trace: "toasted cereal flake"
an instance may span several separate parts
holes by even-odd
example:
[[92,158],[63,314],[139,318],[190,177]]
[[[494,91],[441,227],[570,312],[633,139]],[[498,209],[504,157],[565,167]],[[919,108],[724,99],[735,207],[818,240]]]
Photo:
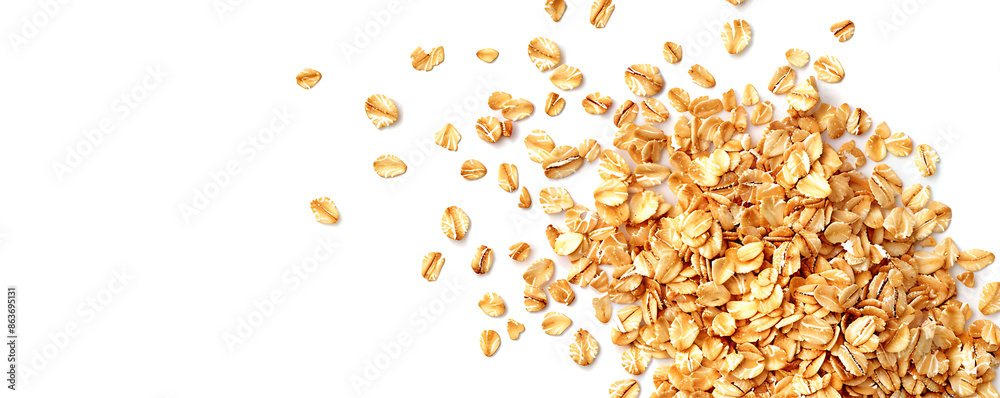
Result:
[[625,81],[627,86],[635,95],[645,97],[654,95],[662,89],[664,82],[662,76],[660,75],[659,68],[650,64],[633,64],[625,71]]
[[468,159],[462,164],[461,169],[461,176],[468,180],[476,180],[482,178],[487,172],[485,165],[479,161],[475,159]]
[[570,194],[566,189],[559,187],[548,187],[542,189],[538,196],[538,200],[546,214],[555,214],[570,208],[575,204]]
[[322,77],[321,73],[313,69],[309,68],[306,68],[296,75],[296,83],[301,87],[308,90],[312,88],[320,81]]
[[546,0],[545,5],[545,11],[551,18],[555,22],[560,21],[566,9],[566,5],[564,0]]
[[461,140],[461,135],[453,125],[449,123],[443,128],[436,132],[434,136],[435,143],[445,149],[452,151],[456,151],[458,147],[458,144]]
[[542,130],[535,129],[524,139],[524,143],[529,153],[529,157],[533,162],[542,163],[551,156],[552,151],[556,148],[554,141]]
[[681,61],[682,57],[682,46],[676,43],[668,41],[664,43],[663,50],[663,56],[666,61],[670,63],[677,63]]
[[519,197],[518,207],[523,209],[527,209],[531,207],[532,202],[530,194],[526,187],[521,186],[521,191]]
[[638,398],[640,388],[637,381],[633,379],[626,379],[617,381],[611,384],[609,388],[609,394],[611,398]]
[[488,273],[491,268],[493,260],[493,256],[492,249],[484,245],[480,245],[477,250],[471,264],[473,271],[477,274],[483,274]]
[[923,177],[928,177],[932,175],[936,172],[936,164],[940,161],[940,157],[933,148],[926,144],[922,144],[917,146],[914,158],[914,162]]
[[965,269],[972,272],[978,271],[993,263],[995,256],[991,252],[979,249],[971,249],[960,252],[957,261],[957,263]]
[[534,107],[530,101],[523,99],[514,99],[504,103],[501,112],[504,117],[510,120],[515,121],[521,120],[529,116],[533,113]]
[[964,272],[956,277],[957,280],[967,287],[972,288],[975,286],[975,278],[973,272]]
[[480,340],[480,346],[482,351],[485,356],[489,357],[493,356],[498,349],[500,345],[500,336],[496,331],[492,330],[485,330],[481,333]]
[[612,102],[611,98],[607,96],[603,96],[598,92],[594,92],[596,93],[588,94],[582,102],[582,105],[585,111],[590,114],[603,114],[608,110]]
[[419,71],[429,71],[444,61],[444,49],[440,46],[431,49],[430,53],[425,52],[419,45],[411,54],[411,64],[413,68]]
[[460,208],[456,206],[450,206],[445,211],[442,217],[441,228],[443,233],[448,237],[454,240],[462,240],[465,236],[470,225],[470,220],[467,214]]
[[615,9],[615,6],[612,0],[595,0],[591,7],[590,19],[590,23],[597,28],[604,28],[607,24],[611,16]]
[[552,73],[550,76],[550,82],[558,88],[562,90],[571,90],[579,86],[582,82],[582,72],[577,68],[567,65],[559,65]]
[[510,249],[509,257],[515,261],[524,261],[530,254],[530,245],[524,242],[519,242],[509,247],[509,251]]
[[428,281],[435,281],[437,280],[445,262],[445,259],[440,252],[429,252],[423,259],[421,266],[421,275]]
[[550,156],[543,161],[542,164],[545,176],[551,179],[557,179],[564,178],[576,172],[582,165],[585,159],[580,156],[578,148],[567,146],[558,146],[551,151]]
[[507,331],[509,336],[511,340],[518,340],[519,336],[525,329],[524,325],[513,319],[508,319],[507,326]]
[[481,309],[487,316],[494,317],[499,317],[505,313],[505,305],[503,300],[499,294],[492,292],[488,292],[479,300],[478,304]]
[[803,67],[807,64],[810,57],[809,53],[803,50],[795,48],[792,48],[785,52],[786,59],[789,63],[791,65],[795,67]]
[[547,306],[547,298],[543,289],[539,286],[529,284],[525,286],[524,295],[524,303],[526,311],[531,312],[539,312]]
[[621,365],[627,373],[634,375],[640,375],[646,371],[652,356],[647,352],[633,345],[627,348],[622,354],[621,359]]
[[851,39],[853,37],[855,29],[855,24],[850,20],[845,20],[833,24],[830,29],[830,30],[840,42],[844,42]]
[[574,334],[574,338],[569,348],[569,355],[574,362],[582,366],[586,366],[592,363],[595,359],[599,351],[599,346],[597,341],[593,338],[589,332],[581,328]]
[[775,94],[784,94],[790,91],[794,87],[796,75],[795,70],[785,64],[775,71],[768,85],[768,90]]
[[561,113],[565,106],[565,99],[561,98],[558,94],[554,92],[550,92],[546,97],[545,108],[544,107],[545,113],[549,116],[556,116]]
[[550,259],[543,258],[533,262],[522,275],[525,282],[530,286],[534,286],[539,287],[548,281],[554,275],[554,262]]
[[983,286],[980,295],[979,310],[984,315],[990,315],[999,311],[1000,311],[1000,282],[990,282]]
[[339,212],[336,206],[329,197],[322,197],[312,200],[310,203],[310,207],[317,222],[324,224],[335,224],[339,219]]
[[743,51],[750,41],[751,37],[751,29],[748,22],[744,20],[736,20],[726,23],[723,28],[722,35],[723,42],[726,49],[729,54],[738,54]]
[[497,91],[491,94],[487,101],[488,106],[493,110],[499,110],[503,109],[508,102],[513,100],[513,97],[509,93]]
[[660,101],[654,98],[645,98],[641,104],[641,111],[643,119],[648,123],[658,123],[666,121],[669,117],[670,113],[666,106]]
[[373,164],[374,169],[377,175],[384,178],[392,178],[401,175],[406,172],[407,167],[403,161],[394,155],[386,154],[378,157]]
[[513,125],[510,120],[500,122],[500,120],[492,116],[486,116],[478,119],[475,127],[478,136],[484,141],[491,143],[496,143],[502,137],[512,135]]
[[745,106],[752,106],[756,105],[759,101],[759,95],[755,87],[751,84],[747,84],[744,89],[742,96],[742,100],[741,104]]
[[709,88],[714,87],[716,83],[714,76],[705,68],[698,64],[694,64],[689,70],[688,72],[692,79],[694,83],[702,87]]
[[481,60],[488,63],[492,63],[499,56],[499,52],[492,48],[485,48],[477,51],[476,56]]
[[909,156],[912,152],[912,140],[903,132],[892,133],[892,135],[886,139],[886,150],[891,154],[898,157],[904,157]]
[[682,113],[687,112],[690,105],[690,97],[688,93],[684,90],[680,88],[675,87],[668,91],[668,102],[673,106],[675,110]]
[[518,187],[518,173],[516,165],[506,163],[502,163],[499,168],[498,175],[498,181],[500,188],[507,192],[514,192]]
[[572,324],[572,320],[567,316],[558,312],[549,312],[545,314],[542,323],[543,331],[547,334],[555,336],[560,335]]
[[549,294],[554,301],[567,305],[571,305],[575,299],[575,294],[569,282],[565,279],[559,279],[549,285],[547,289]]
[[839,60],[832,56],[824,55],[814,62],[813,67],[817,74],[818,79],[828,83],[837,83],[841,81],[845,74],[843,67]]
[[365,103],[365,113],[378,130],[394,123],[398,117],[398,111],[394,101],[382,94],[377,94],[369,97]]
[[555,42],[545,37],[536,37],[529,42],[528,51],[529,58],[534,65],[541,71],[545,71],[553,68],[560,63],[561,57],[559,48]]

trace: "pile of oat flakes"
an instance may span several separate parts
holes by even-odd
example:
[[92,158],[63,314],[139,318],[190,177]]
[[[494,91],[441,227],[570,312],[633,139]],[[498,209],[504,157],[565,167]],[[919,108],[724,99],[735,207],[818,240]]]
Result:
[[[993,263],[994,254],[980,249],[959,250],[952,238],[937,238],[950,224],[951,208],[931,199],[930,186],[904,184],[891,167],[879,163],[867,177],[860,167],[892,156],[911,157],[923,176],[934,175],[939,157],[929,145],[914,145],[903,132],[891,132],[885,121],[875,126],[864,109],[822,103],[816,82],[837,83],[846,75],[841,62],[829,55],[813,61],[815,75],[797,80],[796,69],[808,65],[810,54],[791,48],[765,89],[786,98],[788,116],[776,121],[775,104],[761,100],[754,86],[746,84],[739,99],[733,89],[716,99],[675,88],[666,91],[667,103],[677,114],[668,132],[656,126],[670,119],[670,108],[652,96],[665,89],[658,66],[634,64],[624,72],[625,85],[642,101],[625,100],[613,113],[615,149],[602,149],[594,139],[561,146],[539,129],[522,139],[528,152],[546,177],[557,180],[576,173],[585,163],[599,161],[600,184],[595,187],[593,209],[577,203],[563,187],[541,188],[537,198],[546,214],[565,213],[565,224],[548,226],[544,233],[553,252],[573,264],[565,276],[556,280],[552,259],[538,259],[525,270],[523,303],[528,312],[544,311],[550,300],[568,305],[575,301],[574,289],[591,288],[603,295],[591,301],[598,321],[609,324],[612,344],[627,347],[620,359],[627,374],[642,375],[653,358],[671,358],[673,363],[655,368],[653,397],[792,397],[889,396],[1000,397],[993,385],[1000,346],[1000,329],[988,319],[969,323],[973,309],[957,300],[953,265],[964,268],[957,281],[973,288],[973,273]],[[492,143],[514,136],[514,123],[534,113],[533,102],[497,91],[488,98],[489,107],[501,115],[480,117],[474,129],[482,140]],[[581,69],[561,63],[559,46],[540,36],[528,43],[528,59],[561,91],[573,90],[583,82]],[[393,124],[399,116],[394,101],[383,95],[372,95],[365,103],[365,111],[377,129]],[[726,52],[738,55],[751,41],[750,23],[736,19],[720,31]],[[572,360],[585,367],[599,354],[599,343],[586,329],[577,330],[569,349]],[[452,205],[442,215],[441,231],[451,239],[462,240],[471,221],[463,209]],[[518,167],[504,162],[498,173],[498,183],[506,192],[520,191],[519,208],[532,206],[530,191],[518,183]],[[445,60],[443,47],[427,52],[418,47],[411,55],[413,69],[430,71]],[[383,155],[372,164],[379,177],[391,178],[406,172],[406,165],[394,155]],[[983,286],[978,311],[989,315],[1000,310],[1000,282]],[[320,198],[310,204],[318,222],[334,224],[340,215],[330,198]],[[606,26],[616,8],[611,0],[596,0],[589,19],[597,29]],[[573,321],[555,311],[545,314],[541,327],[549,335],[562,335]],[[600,114],[611,110],[612,98],[591,92],[580,103],[587,113]],[[498,318],[507,312],[502,297],[489,292],[478,302],[485,315]],[[422,260],[421,277],[436,281],[446,260],[435,251]],[[456,152],[462,135],[449,124],[433,135],[437,145]],[[480,245],[470,266],[477,275],[490,272],[494,250]],[[624,378],[609,387],[611,397],[638,397],[638,381]],[[695,85],[714,88],[716,78],[700,64],[688,70]],[[501,335],[486,329],[480,339],[482,353],[491,357],[500,347]],[[459,170],[464,179],[481,179],[487,172],[484,164],[471,158]],[[567,100],[552,91],[542,105],[547,116],[559,116]],[[833,23],[830,30],[841,43],[854,37],[853,21]],[[669,41],[662,46],[665,61],[674,64],[683,58],[682,46]],[[296,81],[307,90],[319,83],[320,73],[307,68]],[[561,0],[547,0],[544,10],[557,22],[567,7]],[[508,249],[513,261],[525,261],[531,247],[520,241]],[[862,149],[852,139],[835,149],[828,141],[846,134],[865,139]],[[506,332],[515,341],[526,327],[511,318]],[[485,62],[494,62],[500,52],[489,47],[475,54]],[[664,184],[676,199],[670,201],[655,189]],[[748,130],[755,129],[762,138],[754,142]]]

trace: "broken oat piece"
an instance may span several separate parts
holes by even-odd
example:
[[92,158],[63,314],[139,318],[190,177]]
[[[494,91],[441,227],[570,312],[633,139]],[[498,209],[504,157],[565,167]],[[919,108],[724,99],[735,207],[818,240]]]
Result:
[[440,46],[433,48],[430,53],[425,52],[419,45],[411,54],[411,64],[413,68],[419,71],[430,71],[436,66],[442,63],[444,59],[444,49]]
[[530,245],[524,242],[520,242],[513,245],[508,249],[510,250],[509,257],[515,261],[520,262],[525,260],[530,254]]
[[509,336],[511,340],[518,340],[519,336],[525,329],[524,325],[513,319],[508,319],[507,326],[507,331]]
[[561,98],[560,95],[554,92],[550,92],[547,96],[545,104],[545,113],[549,116],[556,116],[560,114],[563,110],[565,106],[565,99]]
[[487,316],[494,317],[502,316],[505,312],[505,305],[503,300],[498,293],[489,292],[484,295],[482,299],[479,300],[478,304],[481,309]]
[[566,5],[564,0],[546,0],[544,8],[546,12],[554,22],[559,22],[561,19],[566,9]]
[[726,49],[729,54],[738,54],[744,50],[751,40],[751,29],[748,22],[744,20],[735,20],[725,24],[723,28],[722,34],[723,43]]
[[313,69],[309,68],[304,68],[296,77],[296,83],[301,87],[308,90],[312,88],[320,81],[322,77],[321,73]]
[[485,330],[481,333],[480,340],[480,346],[482,351],[485,356],[489,357],[493,356],[498,349],[500,345],[500,336],[496,331],[492,330]]
[[335,204],[327,197],[323,197],[321,198],[315,199],[310,202],[310,207],[317,222],[324,224],[335,224],[339,219],[339,212]]
[[428,281],[435,281],[437,280],[445,262],[445,259],[440,252],[429,252],[423,259],[421,266],[421,275]]

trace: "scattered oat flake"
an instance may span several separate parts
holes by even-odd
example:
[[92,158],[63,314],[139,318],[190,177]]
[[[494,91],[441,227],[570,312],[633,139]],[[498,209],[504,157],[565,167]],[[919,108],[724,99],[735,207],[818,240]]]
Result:
[[480,346],[482,351],[485,356],[489,357],[493,356],[498,349],[500,345],[500,336],[496,331],[492,330],[485,330],[481,333],[480,340]]
[[574,362],[582,366],[587,366],[594,361],[599,351],[599,347],[598,343],[589,332],[581,328],[574,335],[573,341],[570,345],[569,350],[569,355]]
[[529,116],[533,113],[534,107],[530,101],[523,99],[513,99],[504,103],[501,112],[504,117],[509,120],[516,121],[521,120]]
[[964,272],[956,277],[957,280],[967,287],[972,288],[975,286],[975,280],[973,272]]
[[553,68],[560,63],[561,57],[560,51],[558,45],[553,41],[547,38],[541,37],[536,37],[529,42],[528,49],[529,58],[536,67],[541,71],[545,71]]
[[555,336],[560,335],[572,324],[572,320],[567,316],[558,312],[550,312],[545,314],[542,323],[543,331],[547,334]]
[[315,199],[310,202],[310,207],[314,215],[317,222],[324,224],[335,224],[339,219],[339,212],[336,206],[330,198],[326,197],[320,197],[322,198]]
[[445,211],[442,217],[441,226],[442,232],[448,237],[454,240],[462,240],[465,236],[470,225],[470,220],[467,214],[460,208],[456,206],[450,206]]
[[582,72],[577,68],[567,65],[559,65],[552,73],[550,76],[550,82],[558,88],[562,90],[571,90],[579,86],[582,82]]
[[663,50],[663,56],[665,60],[670,63],[677,63],[681,61],[683,54],[682,46],[676,43],[668,41],[664,43]]
[[590,23],[597,28],[604,28],[607,24],[611,16],[615,9],[615,6],[612,0],[597,0],[591,5]]
[[509,251],[510,249],[509,257],[515,261],[524,261],[530,254],[530,244],[523,242],[519,242],[509,247]]
[[599,92],[594,92],[596,93],[588,94],[582,102],[582,105],[585,111],[590,114],[603,114],[610,108],[612,101],[610,97],[606,96],[602,96]]
[[419,46],[411,53],[411,64],[413,68],[419,71],[429,71],[444,61],[444,49],[440,46],[431,49],[430,53],[426,52]]
[[554,22],[560,21],[566,9],[566,5],[564,0],[546,0],[544,8],[546,12]]
[[851,39],[853,37],[855,29],[855,24],[850,20],[845,20],[833,24],[830,29],[830,30],[840,42],[844,42]]
[[545,176],[551,179],[558,179],[567,177],[577,171],[583,164],[585,160],[580,154],[577,147],[565,146],[558,146],[551,151],[549,156],[542,162],[542,166]]
[[928,177],[932,175],[936,172],[936,166],[940,159],[939,155],[937,153],[933,148],[926,144],[917,145],[915,156],[914,154],[914,162],[918,169],[918,170],[923,177]]
[[995,255],[991,252],[979,249],[970,249],[961,252],[958,256],[957,263],[965,269],[972,272],[978,271],[992,264],[995,259]]
[[544,109],[545,113],[549,116],[556,116],[560,114],[563,110],[565,106],[565,99],[561,98],[560,95],[554,92],[551,92],[547,95]]
[[484,274],[488,273],[492,266],[493,260],[493,256],[492,249],[484,245],[480,245],[477,250],[471,263],[472,270],[477,274]]
[[706,69],[699,64],[695,64],[690,68],[688,72],[692,79],[694,83],[702,87],[707,88],[715,87],[716,81],[713,75]]
[[523,274],[522,276],[524,281],[529,285],[539,287],[550,280],[554,273],[554,262],[550,259],[543,258],[533,262]]
[[990,315],[999,311],[1000,311],[1000,282],[990,282],[983,286],[980,295],[979,310],[984,315]]
[[725,24],[723,28],[722,35],[723,42],[726,49],[729,54],[738,54],[744,50],[751,40],[751,29],[748,22],[744,20],[735,20]]
[[499,52],[492,48],[485,48],[477,51],[476,56],[481,60],[488,63],[492,63],[499,56]]
[[394,155],[386,154],[378,157],[373,164],[374,169],[377,175],[384,178],[391,178],[399,176],[406,172],[407,168],[406,164],[400,159]]
[[824,55],[814,62],[813,67],[817,74],[817,78],[822,81],[829,83],[837,83],[843,80],[845,73],[842,65],[838,59],[832,56]]
[[502,316],[505,312],[505,305],[503,300],[498,293],[488,292],[479,300],[478,304],[481,309],[487,316],[494,317]]
[[609,394],[611,398],[638,398],[640,388],[637,381],[633,379],[626,379],[617,381],[611,384],[609,388]]
[[511,120],[502,121],[492,116],[486,116],[478,119],[475,128],[478,136],[484,141],[491,143],[496,143],[503,137],[512,135],[513,125]]
[[518,207],[523,209],[527,209],[531,207],[532,200],[529,192],[526,187],[521,186],[521,191],[519,197]]
[[486,175],[487,171],[485,165],[479,161],[475,159],[468,159],[462,164],[460,173],[462,177],[468,180],[476,180],[481,178]]
[[538,200],[546,214],[555,214],[570,208],[574,205],[574,201],[566,189],[559,187],[548,187],[542,189],[538,196]]
[[789,63],[791,65],[795,67],[803,67],[807,64],[810,57],[809,53],[803,50],[795,48],[792,48],[785,52],[786,59]]
[[904,132],[898,132],[893,134],[888,138],[886,140],[886,150],[891,154],[898,157],[904,157],[909,156],[912,152],[912,141]]
[[633,345],[629,347],[622,353],[621,360],[621,365],[627,373],[634,375],[640,375],[645,372],[652,356],[647,352]]
[[308,90],[312,88],[320,81],[322,77],[321,73],[313,69],[305,68],[296,76],[296,83],[301,87]]
[[421,275],[428,281],[435,281],[437,280],[445,262],[445,259],[441,252],[429,252],[423,259],[421,266]]
[[453,125],[449,123],[444,127],[435,133],[434,136],[435,143],[445,149],[452,151],[456,151],[458,148],[458,144],[461,140],[461,135]]
[[790,67],[784,64],[775,71],[768,85],[768,90],[775,94],[784,94],[790,91],[794,87],[796,75],[795,71]]
[[627,86],[635,95],[645,97],[654,95],[662,89],[664,82],[658,67],[648,64],[633,64],[625,71],[625,81]]
[[648,123],[660,123],[666,121],[670,115],[669,111],[665,105],[660,101],[654,98],[645,98],[641,104],[641,113],[644,120]]
[[751,84],[747,84],[744,89],[742,95],[742,99],[741,104],[745,106],[752,106],[756,105],[759,101],[759,95],[755,87]]
[[502,163],[499,168],[498,175],[498,182],[501,189],[507,192],[514,192],[518,187],[518,171],[515,165],[507,163]]
[[376,128],[381,129],[395,123],[398,117],[398,111],[395,103],[389,98],[381,94],[377,94],[369,97],[365,103],[365,110],[366,114]]
[[507,326],[507,331],[509,336],[511,340],[518,340],[519,336],[525,329],[524,325],[513,319],[508,319]]

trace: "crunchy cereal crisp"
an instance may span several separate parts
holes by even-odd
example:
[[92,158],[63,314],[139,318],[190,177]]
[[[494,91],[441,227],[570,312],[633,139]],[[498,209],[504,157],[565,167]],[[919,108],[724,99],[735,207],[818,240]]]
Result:
[[296,83],[301,87],[308,90],[312,88],[320,81],[322,77],[321,73],[313,69],[305,68],[296,76]]
[[477,51],[476,56],[481,60],[488,63],[492,63],[499,56],[499,52],[492,48],[485,48]]
[[581,328],[574,335],[573,341],[570,345],[569,352],[571,359],[576,363],[582,366],[586,366],[592,363],[595,359],[599,351],[599,346],[597,341],[593,338],[589,332]]
[[445,262],[445,259],[440,252],[429,252],[423,259],[421,266],[421,275],[428,281],[435,281],[437,280]]
[[664,43],[663,50],[663,56],[665,60],[670,63],[677,63],[681,61],[682,57],[682,48],[679,44],[669,41]]
[[541,37],[536,37],[529,42],[528,51],[529,58],[536,67],[541,71],[545,71],[554,68],[560,63],[561,55],[558,45],[553,41],[547,38]]
[[844,42],[851,39],[853,37],[855,29],[855,24],[850,20],[845,20],[833,24],[830,29],[830,30],[840,42]]
[[456,206],[450,206],[445,211],[442,217],[441,228],[443,233],[448,237],[454,240],[462,240],[465,236],[470,225],[470,220],[467,214],[460,208]]
[[411,54],[411,63],[414,69],[421,71],[429,71],[444,61],[444,49],[440,46],[433,48],[430,53],[425,52],[419,45]]
[[365,110],[366,114],[376,128],[381,129],[395,123],[398,117],[398,111],[394,101],[381,94],[377,94],[369,97],[365,103]]
[[500,336],[496,331],[492,330],[485,330],[481,333],[480,340],[480,346],[483,354],[489,357],[493,356],[498,349],[500,345]]
[[603,114],[610,108],[612,101],[610,97],[606,96],[602,96],[599,92],[594,92],[596,93],[588,94],[582,102],[582,105],[585,111],[590,114]]
[[612,0],[595,0],[591,7],[590,22],[595,28],[604,28],[607,24],[611,16],[615,9],[615,6]]
[[434,136],[435,143],[445,149],[452,151],[456,151],[458,148],[458,144],[461,140],[461,135],[453,125],[449,123],[443,128],[436,132]]
[[394,155],[388,154],[386,155],[382,155],[377,158],[373,164],[374,169],[377,175],[384,178],[392,178],[401,175],[406,172],[407,167],[403,161]]
[[479,161],[475,159],[468,159],[462,164],[460,173],[462,177],[468,180],[476,180],[482,178],[487,172],[485,165]]
[[664,82],[662,76],[660,75],[659,68],[650,64],[633,64],[625,71],[625,81],[627,86],[635,95],[645,97],[654,95],[662,89]]
[[326,197],[320,197],[322,198],[315,199],[310,202],[310,207],[317,222],[324,224],[335,224],[339,219],[339,212],[336,206],[330,198]]
[[494,317],[502,316],[505,312],[505,305],[503,300],[499,294],[491,292],[485,294],[479,301],[478,304],[481,309],[487,316]]
[[729,54],[738,54],[744,50],[751,40],[751,29],[748,22],[744,20],[735,20],[725,24],[723,28],[722,35],[723,42],[726,49]]
[[559,65],[552,73],[550,76],[550,82],[558,88],[562,90],[571,90],[579,86],[582,82],[582,72],[577,68],[567,65]]

